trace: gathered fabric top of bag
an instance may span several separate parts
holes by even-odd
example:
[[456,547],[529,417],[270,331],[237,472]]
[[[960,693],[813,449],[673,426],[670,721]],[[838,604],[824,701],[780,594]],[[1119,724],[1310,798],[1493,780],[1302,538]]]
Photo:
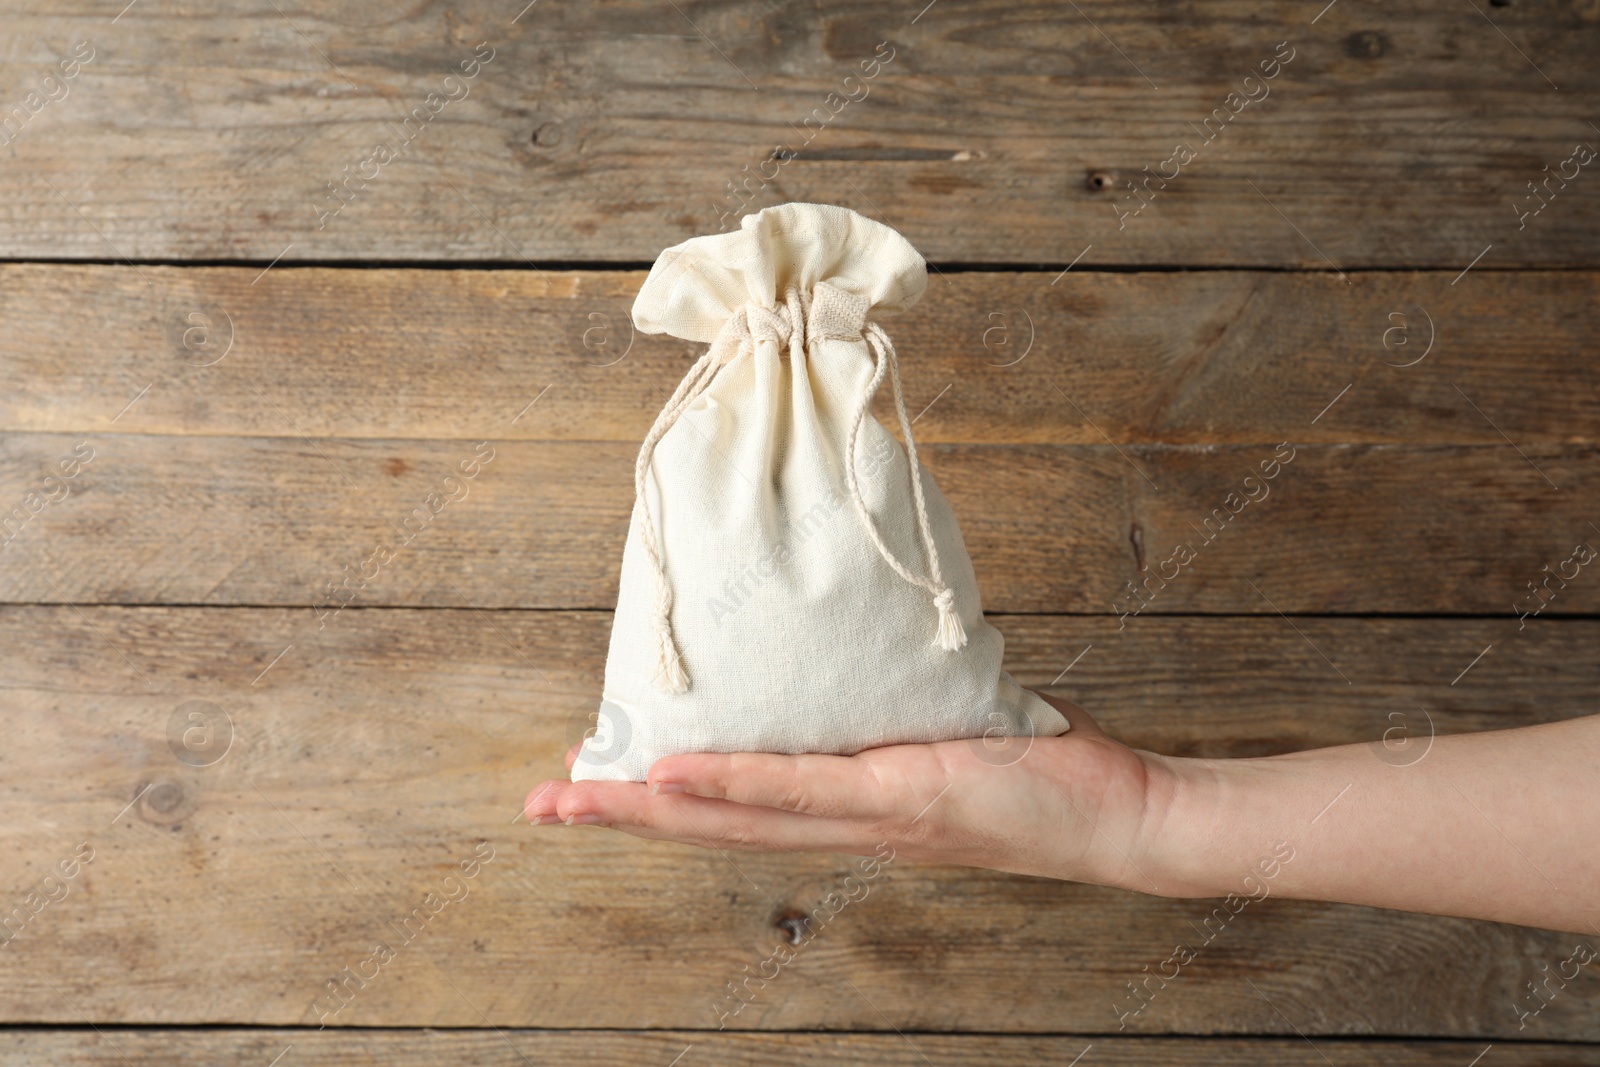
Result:
[[[652,623],[658,647],[655,687],[669,693],[685,693],[692,682],[674,640],[671,616],[673,597],[650,509],[646,483],[656,444],[714,379],[719,368],[767,341],[799,360],[822,340],[862,341],[875,359],[875,372],[857,400],[843,457],[846,484],[860,524],[883,558],[904,581],[927,590],[938,615],[933,644],[953,652],[967,643],[952,591],[944,581],[930,524],[894,347],[884,329],[868,315],[889,315],[908,309],[923,295],[927,282],[925,261],[900,234],[851,210],[831,205],[785,204],[743,217],[739,231],[692,239],[662,252],[637,296],[631,315],[639,331],[710,343],[711,347],[690,369],[660,413],[642,445],[635,470],[637,500],[644,513],[639,535],[655,580]],[[854,459],[860,428],[886,374],[890,379],[911,473],[909,481],[928,573],[912,571],[885,543],[859,490]]]
[[774,311],[785,303],[785,294],[792,288],[809,295],[819,281],[865,301],[868,309],[882,317],[909,309],[920,299],[927,285],[926,263],[912,245],[896,231],[843,207],[814,204],[785,204],[743,217],[738,231],[694,238],[662,251],[635,300],[631,316],[640,331],[712,343],[736,312],[747,305]]

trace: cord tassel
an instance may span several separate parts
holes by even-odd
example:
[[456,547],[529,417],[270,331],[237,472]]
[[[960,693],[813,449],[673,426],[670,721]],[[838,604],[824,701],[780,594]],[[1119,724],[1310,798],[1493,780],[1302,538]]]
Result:
[[658,655],[656,679],[657,688],[667,693],[680,694],[688,691],[689,681],[682,664],[681,656],[676,648],[671,629],[669,624],[663,625],[658,623],[656,628],[658,639]]
[[[844,467],[848,489],[862,525],[886,562],[903,580],[932,592],[938,618],[935,646],[951,653],[965,647],[968,638],[956,609],[954,591],[944,584],[921,483],[921,473],[893,345],[880,325],[865,322],[860,334],[875,355],[875,373],[864,390],[846,442]],[[745,351],[753,351],[758,338],[791,345],[791,360],[798,360],[813,338],[811,297],[791,286],[778,310],[748,304],[731,318],[724,331],[679,384],[644,441],[635,467],[636,497],[641,507],[641,540],[654,576],[655,600],[652,624],[658,646],[656,689],[677,695],[689,691],[690,681],[674,638],[671,616],[673,597],[657,538],[645,483],[657,443],[695,400],[708,388],[720,365]],[[914,509],[928,565],[927,578],[910,572],[885,544],[865,504],[855,472],[854,455],[859,432],[869,412],[871,399],[887,374],[892,384],[896,409],[904,436]]]
[[658,644],[657,670],[653,681],[657,690],[679,695],[690,690],[690,680],[675,642],[671,617],[673,599],[647,493],[647,478],[657,444],[691,405],[707,390],[721,366],[746,351],[753,351],[757,338],[773,340],[777,345],[803,336],[806,297],[792,289],[786,295],[785,314],[750,303],[732,317],[706,353],[692,367],[663,408],[641,446],[635,469],[636,498],[641,510],[640,537],[654,577],[655,598],[652,625]]
[[[909,416],[906,410],[896,354],[892,343],[881,327],[869,321],[861,334],[875,354],[875,373],[864,389],[846,442],[845,469],[847,486],[863,527],[884,559],[902,579],[931,593],[938,612],[937,634],[933,645],[947,651],[956,651],[966,645],[967,637],[955,607],[953,590],[944,584],[921,483],[920,468]],[[871,402],[887,372],[893,386],[895,405],[904,436],[916,517],[928,563],[929,577],[924,577],[913,573],[899,560],[884,542],[866,506],[855,471],[854,456],[860,429],[868,415]]]
[[965,646],[967,639],[962,623],[955,609],[953,590],[946,588],[934,597],[934,603],[938,610],[938,631],[935,645],[947,651],[955,651]]
[[679,695],[689,689],[689,681],[673,637],[671,620],[672,594],[657,540],[654,521],[647,493],[646,479],[657,443],[682,413],[707,387],[717,371],[720,353],[714,344],[697,362],[681,382],[658,417],[642,446],[636,465],[636,497],[641,509],[640,535],[654,578],[655,599],[652,625],[657,638],[659,651],[654,684],[658,690]]

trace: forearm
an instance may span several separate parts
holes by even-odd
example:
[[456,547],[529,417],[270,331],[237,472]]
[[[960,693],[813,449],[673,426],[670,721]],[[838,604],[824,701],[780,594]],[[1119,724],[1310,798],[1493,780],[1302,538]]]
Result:
[[1209,760],[1156,758],[1166,769],[1140,841],[1141,865],[1164,894],[1175,896],[1275,896],[1344,902],[1487,919],[1600,935],[1600,716],[1516,730],[1449,736],[1414,742],[1403,759],[1385,759],[1377,746],[1354,745],[1259,759]]

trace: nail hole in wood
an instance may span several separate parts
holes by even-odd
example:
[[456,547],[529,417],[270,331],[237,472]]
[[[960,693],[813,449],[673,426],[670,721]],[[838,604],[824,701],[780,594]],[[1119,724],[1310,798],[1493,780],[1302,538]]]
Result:
[[779,916],[775,923],[776,928],[783,932],[791,945],[799,945],[804,937],[807,927],[809,917],[804,912],[792,911]]

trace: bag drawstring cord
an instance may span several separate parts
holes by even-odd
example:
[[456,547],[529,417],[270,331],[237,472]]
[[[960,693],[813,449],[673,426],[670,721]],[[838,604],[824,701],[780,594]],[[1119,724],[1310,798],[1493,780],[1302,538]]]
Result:
[[648,562],[654,574],[654,594],[652,624],[658,642],[658,662],[654,682],[659,689],[673,693],[684,693],[689,689],[689,680],[673,637],[671,622],[672,594],[661,557],[647,490],[647,476],[656,445],[683,412],[708,386],[717,368],[718,346],[713,345],[690,369],[658,416],[643,443],[636,464],[635,476],[636,498],[642,513],[640,533]]
[[[954,592],[944,582],[925,502],[915,444],[905,404],[895,349],[886,332],[874,321],[863,326],[863,335],[876,355],[876,372],[865,389],[847,440],[845,455],[845,469],[847,485],[862,525],[882,556],[902,579],[931,593],[938,612],[938,626],[934,645],[948,651],[956,651],[968,641],[954,602]],[[885,544],[862,496],[855,470],[855,448],[859,432],[887,370],[891,378],[896,409],[905,440],[912,489],[921,537],[928,560],[929,577],[923,577],[908,570]]]
[[[844,461],[847,486],[863,527],[881,555],[903,580],[931,592],[939,616],[935,646],[952,652],[964,646],[968,640],[954,604],[954,591],[944,584],[921,482],[920,471],[893,344],[878,323],[866,322],[861,334],[876,356],[875,373],[864,392],[847,440]],[[783,327],[787,327],[792,364],[796,365],[815,339],[806,328],[813,301],[792,285],[786,292],[783,307],[789,321],[770,310],[748,305],[730,320],[729,333],[712,344],[709,350],[693,365],[657,417],[642,444],[635,468],[636,499],[643,514],[639,533],[654,579],[652,626],[659,646],[655,687],[669,693],[687,693],[690,683],[674,638],[671,617],[673,597],[661,555],[647,491],[647,477],[657,443],[714,380],[729,342],[738,344],[729,361],[747,346],[753,350],[756,339],[748,321],[752,308],[763,317],[781,346]],[[865,503],[855,471],[854,457],[859,431],[887,371],[890,376],[911,472],[911,484],[921,539],[928,558],[929,578],[909,571],[885,544]]]

